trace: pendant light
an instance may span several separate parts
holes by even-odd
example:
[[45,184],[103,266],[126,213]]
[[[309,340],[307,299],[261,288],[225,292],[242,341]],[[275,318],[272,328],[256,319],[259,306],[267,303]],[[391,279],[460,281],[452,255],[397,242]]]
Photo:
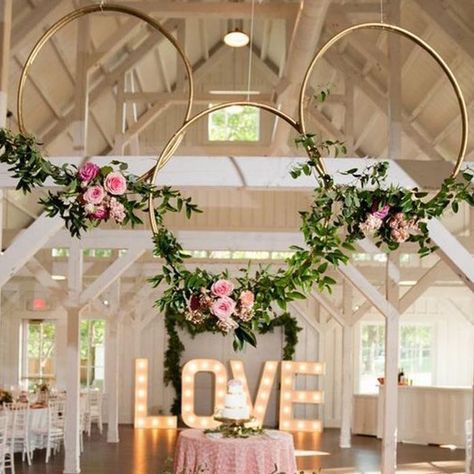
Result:
[[243,32],[243,20],[235,20],[233,21],[229,21],[229,26],[228,33],[224,37],[224,43],[231,47],[237,48],[245,46],[249,43],[249,36]]

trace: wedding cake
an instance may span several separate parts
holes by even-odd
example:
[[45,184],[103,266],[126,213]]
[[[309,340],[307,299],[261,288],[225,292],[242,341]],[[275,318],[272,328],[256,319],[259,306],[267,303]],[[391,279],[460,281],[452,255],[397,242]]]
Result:
[[236,420],[245,420],[250,418],[250,410],[246,400],[241,380],[232,379],[228,383],[228,387],[226,395],[224,397],[224,407],[221,411],[221,417]]

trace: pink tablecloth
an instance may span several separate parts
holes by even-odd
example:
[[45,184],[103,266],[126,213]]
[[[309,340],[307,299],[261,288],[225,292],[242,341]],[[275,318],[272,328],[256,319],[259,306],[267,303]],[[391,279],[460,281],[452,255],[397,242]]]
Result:
[[174,474],[194,474],[198,472],[205,474],[270,474],[275,473],[295,474],[297,470],[292,436],[287,433],[273,431],[265,435],[252,437],[244,439],[235,439],[211,438],[199,430],[189,429],[181,432],[179,436],[175,455]]

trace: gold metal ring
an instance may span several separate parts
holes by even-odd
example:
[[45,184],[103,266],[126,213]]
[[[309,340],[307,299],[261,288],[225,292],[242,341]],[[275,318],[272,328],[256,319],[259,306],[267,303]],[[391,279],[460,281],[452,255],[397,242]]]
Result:
[[126,6],[114,4],[94,4],[77,9],[64,16],[52,25],[41,37],[37,42],[31,51],[26,61],[21,73],[17,95],[17,116],[19,129],[21,133],[26,134],[26,130],[23,117],[24,91],[31,67],[41,50],[50,38],[69,23],[80,18],[93,13],[106,11],[120,13],[135,17],[145,22],[153,28],[158,31],[173,45],[184,64],[189,83],[188,86],[188,102],[183,123],[187,121],[191,115],[191,111],[194,95],[194,89],[192,72],[192,68],[184,52],[171,33],[164,28],[154,19],[146,14],[132,8]]
[[[174,133],[165,146],[153,170],[150,182],[155,183],[158,173],[172,157],[182,140],[188,128],[193,124],[204,117],[216,111],[233,106],[249,106],[258,108],[269,112],[282,119],[300,134],[303,133],[300,124],[291,117],[280,110],[273,107],[267,104],[257,102],[239,101],[233,101],[219,104],[204,110],[192,117],[186,122]],[[156,224],[155,213],[153,198],[149,197],[149,215],[151,228],[155,234],[159,231]],[[316,171],[321,175],[326,175],[326,170],[321,162]],[[310,151],[306,149],[307,153]]]
[[325,52],[341,39],[346,36],[355,31],[368,29],[383,30],[395,33],[411,40],[422,48],[441,66],[453,88],[461,111],[462,128],[461,147],[453,170],[451,176],[456,176],[459,171],[465,156],[468,139],[468,117],[466,104],[460,87],[452,71],[440,55],[426,42],[411,32],[398,26],[382,23],[364,23],[352,26],[342,31],[333,37],[325,44],[321,48],[313,59],[305,74],[300,92],[299,101],[299,121],[302,129],[302,133],[306,133],[303,102],[311,74],[318,60],[323,56]]

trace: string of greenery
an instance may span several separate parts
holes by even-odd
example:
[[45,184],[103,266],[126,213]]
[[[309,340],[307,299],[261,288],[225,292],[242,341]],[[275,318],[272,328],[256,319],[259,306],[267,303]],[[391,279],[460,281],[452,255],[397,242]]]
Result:
[[[181,382],[182,358],[185,348],[180,338],[180,330],[185,330],[193,337],[199,334],[210,331],[206,328],[194,325],[181,314],[174,311],[168,310],[165,314],[165,327],[168,337],[168,344],[165,352],[164,367],[164,381],[167,386],[171,385],[175,392],[175,397],[171,407],[171,414],[178,416],[181,410],[181,398],[182,386]],[[281,327],[283,331],[285,341],[282,350],[282,356],[283,360],[292,360],[294,356],[296,346],[298,342],[298,334],[302,329],[298,324],[297,320],[287,312],[271,320],[269,323],[261,326],[258,331],[259,334],[265,334],[274,332],[275,328]]]

